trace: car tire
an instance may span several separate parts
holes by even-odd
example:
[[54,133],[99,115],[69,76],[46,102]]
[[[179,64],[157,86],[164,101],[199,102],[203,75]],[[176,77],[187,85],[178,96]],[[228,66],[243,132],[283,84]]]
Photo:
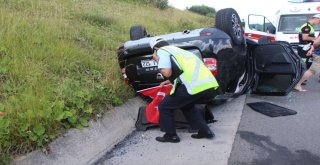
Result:
[[216,15],[215,24],[216,28],[217,28],[227,33],[231,38],[234,44],[239,45],[245,44],[244,31],[241,25],[241,21],[239,16],[237,12],[232,8],[225,8],[227,9],[222,9],[217,12]]
[[130,40],[139,40],[139,39],[147,37],[147,32],[145,27],[140,25],[136,25],[138,26],[132,26],[130,29]]

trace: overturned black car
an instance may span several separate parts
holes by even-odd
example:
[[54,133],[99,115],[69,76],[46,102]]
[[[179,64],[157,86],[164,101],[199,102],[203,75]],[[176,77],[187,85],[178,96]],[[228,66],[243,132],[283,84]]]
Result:
[[[272,95],[285,95],[289,93],[301,77],[304,70],[303,63],[300,57],[294,52],[289,44],[285,42],[257,42],[244,37],[244,32],[241,26],[240,18],[235,10],[231,8],[227,8],[218,11],[216,15],[215,27],[206,28],[191,30],[186,30],[179,32],[158,36],[164,38],[171,44],[192,52],[198,56],[211,71],[215,76],[220,86],[218,90],[219,95],[211,100],[226,100],[230,98],[236,97],[250,91],[252,93]],[[126,42],[118,50],[118,58],[122,73],[127,83],[136,91],[159,85],[165,79],[157,69],[157,65],[152,59],[152,51],[149,45],[151,38],[147,33],[143,26],[133,26],[130,30],[130,34],[131,40]]]

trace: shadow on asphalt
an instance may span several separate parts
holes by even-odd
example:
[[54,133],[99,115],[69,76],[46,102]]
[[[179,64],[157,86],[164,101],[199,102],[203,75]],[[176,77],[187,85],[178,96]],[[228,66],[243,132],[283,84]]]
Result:
[[241,138],[248,142],[256,147],[260,147],[264,152],[267,152],[268,156],[264,158],[260,159],[253,159],[252,164],[266,165],[275,164],[282,164],[299,165],[308,164],[308,165],[320,163],[320,157],[308,151],[304,150],[298,150],[294,152],[292,152],[286,147],[276,144],[272,142],[270,137],[266,136],[258,135],[252,132],[245,131],[241,131],[237,133],[239,133]]

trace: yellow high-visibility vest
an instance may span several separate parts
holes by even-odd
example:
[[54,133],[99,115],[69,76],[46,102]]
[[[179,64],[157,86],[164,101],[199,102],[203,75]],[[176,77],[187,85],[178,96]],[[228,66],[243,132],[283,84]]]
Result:
[[315,31],[313,26],[308,22],[304,24],[299,28],[299,33],[302,33],[302,28],[306,26],[309,26],[310,27],[310,31],[309,34],[315,34]]
[[[196,94],[208,89],[212,88],[217,89],[219,85],[217,81],[211,72],[197,56],[190,52],[179,48],[174,46],[165,46],[160,49],[162,49],[166,51],[173,56],[175,60],[173,60],[180,68],[183,72],[179,77],[181,81],[185,86],[189,94],[192,95]],[[171,95],[174,93],[176,85],[177,85],[177,77],[174,81],[173,87],[170,93]]]

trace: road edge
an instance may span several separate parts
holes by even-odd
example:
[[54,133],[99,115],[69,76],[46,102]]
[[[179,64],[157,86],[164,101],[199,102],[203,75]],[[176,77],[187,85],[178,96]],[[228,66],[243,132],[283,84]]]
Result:
[[122,105],[114,108],[114,109],[107,112],[103,115],[103,118],[97,121],[90,121],[89,127],[80,130],[78,129],[71,129],[65,134],[49,144],[50,154],[46,156],[41,150],[37,150],[24,156],[19,157],[14,160],[13,164],[26,165],[31,165],[44,164],[48,165],[69,164],[91,164],[97,160],[92,160],[97,158],[113,148],[116,144],[120,142],[133,132],[135,129],[134,125],[137,117],[139,107],[147,104],[141,99],[137,97],[129,100]]

